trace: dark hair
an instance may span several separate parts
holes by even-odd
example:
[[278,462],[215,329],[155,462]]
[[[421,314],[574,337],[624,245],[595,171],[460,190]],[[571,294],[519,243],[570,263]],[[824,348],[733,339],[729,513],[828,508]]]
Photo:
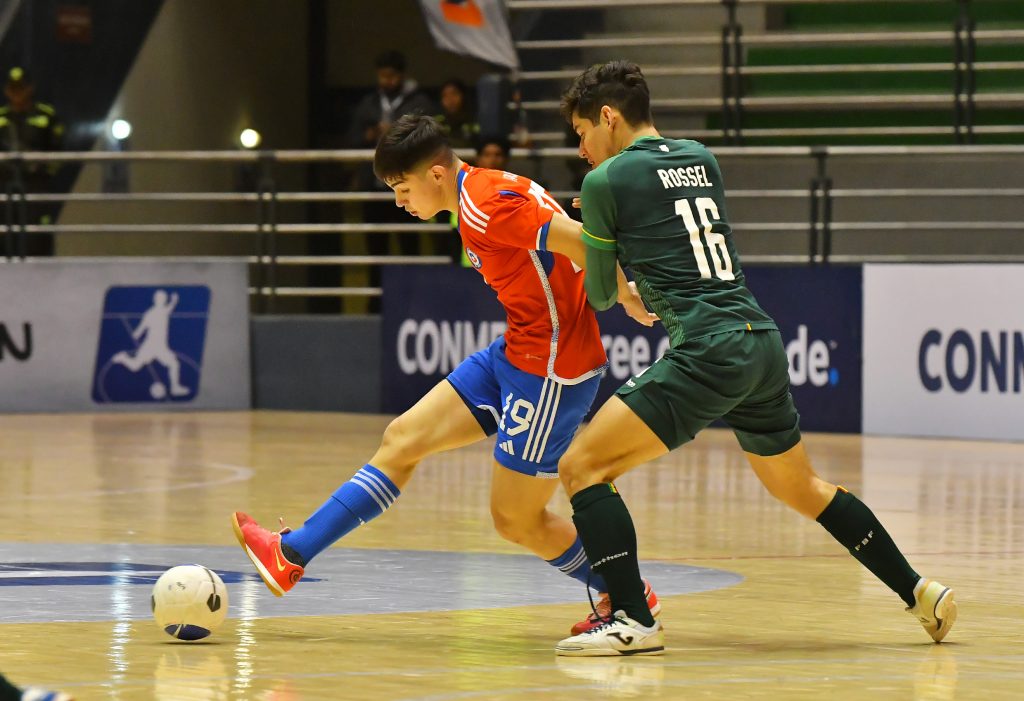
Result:
[[406,58],[402,53],[396,50],[387,50],[377,56],[375,63],[376,69],[387,68],[391,68],[400,73],[404,73],[406,68]]
[[441,86],[439,92],[443,92],[444,88],[451,86],[456,88],[464,97],[468,97],[468,87],[463,81],[457,78],[446,80]]
[[478,155],[487,146],[493,144],[499,146],[505,155],[509,155],[511,146],[509,139],[499,135],[484,135],[479,138],[476,143],[476,150]]
[[397,119],[382,136],[377,144],[373,165],[375,175],[383,181],[399,177],[405,173],[409,173],[428,161],[437,164],[450,165],[454,157],[449,141],[440,125],[431,117],[418,114],[408,114]]
[[571,125],[573,114],[597,123],[602,106],[606,105],[617,108],[630,125],[649,124],[653,122],[650,107],[650,93],[640,67],[634,63],[622,59],[592,66],[579,75],[562,95],[560,108],[562,115]]

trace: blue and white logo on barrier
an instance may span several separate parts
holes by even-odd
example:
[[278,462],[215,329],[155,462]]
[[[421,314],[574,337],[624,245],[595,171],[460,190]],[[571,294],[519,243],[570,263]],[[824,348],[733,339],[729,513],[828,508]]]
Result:
[[109,288],[105,296],[91,398],[98,403],[189,402],[198,395],[211,294],[207,285],[190,286],[123,286]]

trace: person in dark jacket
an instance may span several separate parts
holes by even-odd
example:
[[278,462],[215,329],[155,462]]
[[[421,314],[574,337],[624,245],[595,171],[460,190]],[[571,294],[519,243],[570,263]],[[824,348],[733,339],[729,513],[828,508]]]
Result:
[[[415,80],[407,76],[405,55],[397,51],[389,49],[376,58],[376,89],[361,99],[354,110],[346,144],[349,148],[374,149],[379,138],[395,120],[407,114],[418,113],[429,115],[436,114],[438,108],[432,99],[420,90]],[[418,255],[420,247],[419,234],[391,234],[374,232],[366,234],[367,250],[370,255],[384,255],[389,253],[391,236],[397,236],[400,253],[404,255]],[[368,223],[408,223],[408,215],[395,207],[390,197],[386,200],[363,203],[364,220]],[[389,189],[373,175],[372,165],[368,162],[357,167],[354,185],[358,191],[390,193]],[[381,283],[380,266],[370,266],[369,286],[376,287]],[[379,311],[379,298],[371,298],[370,312]]]
[[453,148],[471,148],[475,146],[480,132],[480,126],[469,102],[467,86],[459,79],[450,79],[443,84],[440,92],[441,112],[435,116],[435,120],[440,124]]
[[[35,100],[35,85],[28,71],[22,67],[14,67],[8,73],[4,91],[7,102],[0,110],[0,148],[6,151],[56,151],[61,149],[64,127],[51,105]],[[18,172],[11,166],[0,168],[0,191],[20,191],[26,193],[52,193],[54,177],[58,167],[56,163],[27,162],[20,164]],[[26,224],[51,224],[59,208],[50,203],[30,203],[27,208]],[[50,255],[53,249],[52,234],[31,234],[27,242],[27,255]]]

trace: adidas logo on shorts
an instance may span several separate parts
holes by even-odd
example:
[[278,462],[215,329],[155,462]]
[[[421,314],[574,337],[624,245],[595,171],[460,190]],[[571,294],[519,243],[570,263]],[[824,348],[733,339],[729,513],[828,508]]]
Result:
[[510,455],[515,456],[512,440],[510,439],[498,444],[499,448]]

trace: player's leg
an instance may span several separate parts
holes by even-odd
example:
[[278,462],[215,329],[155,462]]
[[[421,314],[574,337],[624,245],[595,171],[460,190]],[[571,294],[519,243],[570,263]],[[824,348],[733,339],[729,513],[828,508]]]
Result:
[[602,406],[588,426],[576,437],[559,464],[559,471],[574,511],[573,520],[588,557],[596,572],[605,580],[613,611],[622,611],[630,618],[646,626],[653,626],[654,619],[646,601],[644,581],[640,577],[635,529],[630,514],[612,481],[634,467],[668,452],[668,448],[647,424],[618,396],[613,396]]
[[922,579],[913,569],[870,508],[845,489],[820,478],[815,471],[800,438],[798,425],[799,419],[789,391],[788,362],[778,333],[761,332],[752,336],[751,341],[761,347],[753,351],[764,363],[764,381],[758,389],[725,417],[734,430],[756,475],[772,495],[806,517],[817,521],[864,566],[902,598],[936,641],[942,640],[955,620],[957,612],[952,591],[934,582]]
[[470,357],[410,409],[390,423],[373,458],[335,491],[297,530],[275,533],[263,528],[246,514],[237,511],[233,516],[233,527],[237,538],[270,590],[278,596],[291,589],[301,577],[308,562],[347,533],[384,513],[397,499],[418,463],[428,455],[474,443],[497,429],[498,386],[490,366],[490,348]]
[[[635,654],[638,649],[655,648],[662,634],[644,604],[644,591],[638,568],[636,534],[629,512],[611,481],[633,467],[661,455],[691,440],[697,433],[736,404],[746,373],[742,357],[701,338],[669,351],[647,371],[631,379],[603,407],[575,441],[560,464],[560,472],[574,509],[574,520],[595,571],[603,575],[608,586],[613,611],[624,613],[606,626],[562,641],[556,647],[557,654],[577,656]],[[742,333],[729,334],[733,344]]]
[[494,358],[495,375],[499,382],[502,409],[494,452],[495,464],[492,475],[491,510],[496,530],[504,538],[522,545],[565,573],[602,591],[605,583],[600,578],[591,576],[590,567],[571,521],[551,513],[546,507],[558,485],[558,463],[593,403],[601,378],[597,377],[572,385],[533,375],[518,369],[509,362],[502,349]]
[[299,558],[291,560],[303,566],[314,557],[353,529],[381,515],[395,502],[421,460],[429,455],[471,444],[484,438],[486,434],[476,417],[450,383],[446,380],[439,383],[412,407],[391,422],[385,430],[379,447],[370,460],[345,483],[298,529],[284,534],[282,540],[286,553],[291,548]]
[[[571,522],[547,510],[546,506],[556,485],[559,463],[593,403],[601,378],[595,377],[576,384],[566,384],[524,373],[511,365],[503,355],[496,355],[496,375],[500,380],[503,410],[494,454],[496,463],[492,487],[492,512],[497,530],[505,538],[523,545],[569,576],[593,588],[602,595],[597,607],[608,608],[606,585],[602,577],[593,573],[575,528]],[[661,610],[656,595],[645,582],[645,602],[655,616]],[[575,624],[572,629],[578,633],[597,624],[588,619]]]
[[573,520],[593,568],[605,581],[610,603],[608,607],[612,616],[597,625],[561,641],[556,646],[556,654],[566,656],[600,656],[626,654],[654,655],[662,654],[664,647],[663,633],[647,603],[645,588],[639,569],[636,533],[630,514],[612,481],[630,469],[667,452],[666,444],[617,396],[613,396],[601,408],[590,423],[576,438],[559,464],[559,470],[574,511]]
[[577,539],[575,527],[569,520],[555,514],[546,508],[551,496],[559,485],[559,480],[523,474],[495,463],[492,470],[490,509],[495,529],[502,538],[525,548],[542,558],[552,563],[569,551]]

